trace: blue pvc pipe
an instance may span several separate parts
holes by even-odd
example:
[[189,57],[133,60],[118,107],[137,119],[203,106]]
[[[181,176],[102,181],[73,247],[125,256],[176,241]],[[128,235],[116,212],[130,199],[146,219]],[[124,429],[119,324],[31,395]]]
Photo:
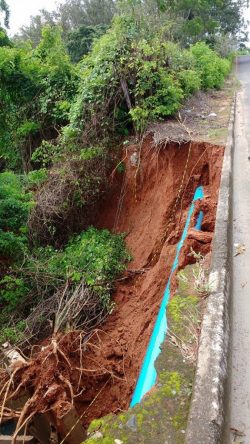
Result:
[[[195,201],[203,198],[204,196],[203,188],[201,186],[196,189],[193,200],[188,213],[186,222],[181,239],[177,245],[176,254],[174,261],[161,304],[150,340],[141,370],[130,406],[132,407],[141,402],[141,401],[144,396],[156,383],[157,373],[154,364],[161,351],[161,346],[165,338],[167,330],[167,321],[166,310],[170,295],[170,285],[172,276],[178,266],[180,252],[186,238],[189,227],[195,206]],[[201,211],[198,217],[195,228],[200,230],[204,214]]]
[[202,220],[203,222],[204,215],[203,211],[200,211],[199,215],[196,222],[195,229],[200,231],[202,226]]

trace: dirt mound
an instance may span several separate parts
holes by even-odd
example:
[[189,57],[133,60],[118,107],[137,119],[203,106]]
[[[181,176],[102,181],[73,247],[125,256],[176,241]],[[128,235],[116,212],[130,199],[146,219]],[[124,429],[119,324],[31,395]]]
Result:
[[[204,233],[198,235],[191,229],[180,255],[180,268],[195,260],[189,253],[191,248],[205,255],[210,251],[216,212],[217,199],[224,148],[203,143],[190,142],[182,145],[172,144],[155,148],[149,136],[141,146],[131,146],[126,149],[125,158],[126,173],[116,178],[108,196],[101,209],[98,226],[126,233],[126,243],[133,257],[127,273],[119,282],[114,295],[115,309],[101,329],[94,332],[91,337],[84,341],[82,333],[76,332],[70,335],[56,338],[35,356],[34,361],[21,366],[12,379],[14,392],[20,386],[28,391],[38,412],[51,410],[60,412],[67,404],[75,405],[84,425],[88,425],[92,419],[98,418],[111,412],[115,413],[128,408],[157,314],[174,259],[176,251],[176,246],[181,236],[192,199],[197,186],[203,185],[205,196],[203,202],[197,202],[194,216],[191,227],[195,224],[195,217],[201,209],[204,213],[202,228]],[[175,282],[173,277],[172,290],[174,290]],[[27,409],[26,414],[32,413]]]

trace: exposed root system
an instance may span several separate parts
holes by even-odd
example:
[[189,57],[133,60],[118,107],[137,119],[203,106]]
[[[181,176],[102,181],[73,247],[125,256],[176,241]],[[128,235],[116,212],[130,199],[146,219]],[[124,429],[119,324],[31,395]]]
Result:
[[[105,365],[97,360],[96,356],[101,349],[102,345],[100,337],[102,331],[94,330],[91,335],[87,335],[82,331],[71,332],[63,335],[55,335],[42,346],[37,347],[29,362],[17,362],[9,367],[8,371],[2,371],[0,397],[1,401],[0,424],[12,418],[18,418],[15,435],[13,437],[13,444],[18,433],[37,413],[50,414],[50,423],[56,425],[58,419],[70,411],[79,397],[83,397],[88,387],[88,380],[94,378],[100,381],[112,380],[114,382],[122,379],[118,372],[109,364]],[[25,400],[21,411],[14,410],[15,400],[23,396]]]

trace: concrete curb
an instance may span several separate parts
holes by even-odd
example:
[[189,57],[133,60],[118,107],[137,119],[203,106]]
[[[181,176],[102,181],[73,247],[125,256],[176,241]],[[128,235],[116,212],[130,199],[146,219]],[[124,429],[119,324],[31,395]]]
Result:
[[193,395],[191,403],[188,424],[186,432],[186,444],[217,444],[221,442],[222,428],[224,420],[224,401],[226,380],[228,368],[229,320],[230,274],[230,250],[229,246],[231,205],[232,175],[232,162],[234,138],[235,103],[234,99],[230,118],[228,138],[225,151],[217,211],[210,276],[211,292],[207,300],[207,304],[202,326]]

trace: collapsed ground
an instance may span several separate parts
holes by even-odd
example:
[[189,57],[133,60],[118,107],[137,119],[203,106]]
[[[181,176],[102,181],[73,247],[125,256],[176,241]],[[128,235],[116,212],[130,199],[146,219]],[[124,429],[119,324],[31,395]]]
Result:
[[[115,309],[105,322],[87,338],[77,331],[47,340],[43,346],[33,349],[33,359],[16,366],[9,385],[4,373],[6,401],[10,398],[14,399],[25,393],[30,399],[25,405],[19,425],[35,418],[34,414],[50,411],[49,422],[55,425],[62,437],[66,435],[59,418],[74,406],[85,429],[93,419],[102,417],[110,413],[118,413],[128,408],[147,346],[175,254],[177,244],[181,236],[190,204],[196,188],[200,185],[204,186],[205,199],[196,206],[195,217],[201,209],[204,213],[201,233],[190,229],[180,257],[179,269],[183,269],[187,264],[195,262],[196,258],[191,254],[192,250],[205,256],[210,253],[216,214],[216,207],[224,149],[223,146],[195,142],[154,144],[152,136],[148,135],[141,144],[128,146],[124,151],[123,161],[126,173],[113,176],[113,181],[110,191],[100,210],[97,227],[126,233],[126,243],[133,257],[126,273],[118,283],[114,297]],[[176,287],[176,281],[172,281],[172,296]],[[72,436],[66,442],[74,442]]]
[[[101,349],[98,362],[103,361],[103,365],[123,380],[111,381],[104,390],[100,399],[88,411],[86,417],[87,421],[104,414],[123,410],[128,408],[158,310],[174,258],[177,244],[181,236],[189,207],[197,185],[204,185],[205,198],[201,205],[205,215],[202,227],[202,236],[191,230],[181,254],[179,267],[183,268],[190,262],[194,261],[190,255],[191,249],[206,256],[210,251],[215,221],[217,196],[220,180],[220,174],[224,149],[220,146],[192,142],[180,146],[172,144],[162,148],[153,146],[149,138],[143,145],[140,155],[140,171],[136,178],[136,166],[131,165],[131,157],[135,153],[136,147],[131,147],[127,150],[126,167],[126,174],[121,192],[118,188],[112,209],[110,203],[104,208],[100,219],[105,226],[127,233],[126,241],[134,259],[128,268],[139,272],[127,282],[119,284],[115,296],[116,308],[106,323],[100,336]],[[96,387],[101,387],[106,378],[102,378],[89,386],[89,393],[95,393]],[[185,176],[182,186],[183,175],[190,150],[191,152]],[[178,200],[179,188],[183,188]],[[87,406],[84,401],[83,406]]]

